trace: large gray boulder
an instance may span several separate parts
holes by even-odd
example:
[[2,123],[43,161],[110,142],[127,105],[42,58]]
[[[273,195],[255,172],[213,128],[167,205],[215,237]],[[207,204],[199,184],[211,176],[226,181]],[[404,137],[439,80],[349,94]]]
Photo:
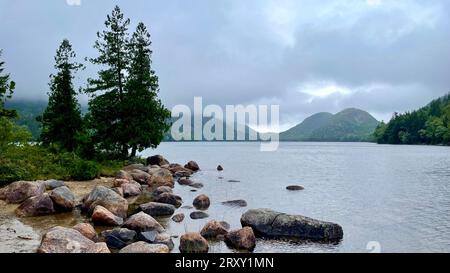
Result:
[[141,241],[134,243],[127,246],[120,250],[119,253],[169,253],[169,249],[166,245],[162,244],[151,244]]
[[24,201],[16,210],[16,214],[21,217],[31,217],[47,215],[55,213],[54,205],[52,200],[48,194],[46,193],[40,195],[32,197]]
[[170,164],[168,160],[166,160],[163,156],[159,155],[155,155],[147,158],[146,163],[148,165],[156,165],[161,166]]
[[82,253],[93,252],[93,248],[95,247],[95,243],[84,236],[78,231],[70,228],[66,228],[58,226],[49,230],[43,237],[40,245],[37,251],[39,253]]
[[107,188],[103,186],[97,186],[83,199],[82,209],[91,213],[92,213],[96,206],[101,205],[109,211],[118,216],[122,218],[126,218],[128,209],[128,204],[127,200],[122,197],[117,193],[111,189]]
[[343,231],[341,226],[334,223],[321,221],[299,215],[291,215],[274,211],[269,209],[251,209],[242,215],[240,220],[243,227],[248,226],[252,228],[257,236],[277,238],[292,238],[325,241],[340,241],[343,237]]
[[164,231],[164,228],[151,216],[143,212],[140,212],[130,217],[123,225],[123,227],[132,230],[139,232],[153,231],[162,232]]
[[168,204],[154,202],[151,202],[143,204],[140,205],[140,209],[144,212],[152,216],[168,216],[172,215],[175,211],[175,206]]
[[69,211],[73,209],[75,206],[75,196],[69,188],[65,186],[61,186],[54,189],[50,192],[50,196],[53,201],[56,208],[57,209],[65,211]]
[[17,204],[21,203],[27,199],[44,193],[46,188],[45,183],[36,181],[35,182],[25,181],[17,181],[5,187],[0,189],[0,199],[12,204]]

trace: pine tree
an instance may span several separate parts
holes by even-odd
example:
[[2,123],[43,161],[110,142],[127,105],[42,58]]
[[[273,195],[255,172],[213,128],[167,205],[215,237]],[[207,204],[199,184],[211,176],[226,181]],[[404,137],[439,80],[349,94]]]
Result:
[[163,105],[158,97],[159,87],[158,78],[151,66],[152,65],[151,56],[152,52],[150,48],[151,44],[150,35],[145,26],[141,21],[132,36],[129,47],[131,61],[128,72],[128,78],[126,87],[127,93],[124,105],[126,114],[125,123],[130,126],[128,128],[129,143],[132,150],[131,156],[135,156],[137,150],[141,151],[146,148],[155,148],[161,141],[169,128],[167,121],[170,117],[170,113]]
[[124,116],[128,113],[124,112],[125,87],[126,81],[125,76],[129,61],[128,52],[128,48],[129,40],[127,31],[130,20],[125,18],[119,7],[116,6],[105,22],[106,30],[97,33],[98,40],[95,43],[94,47],[99,51],[99,57],[90,59],[91,63],[102,66],[104,68],[98,72],[98,79],[88,79],[88,87],[85,92],[93,96],[89,103],[89,124],[93,133],[93,140],[97,145],[98,149],[117,152],[126,157],[128,153],[129,146],[127,140],[129,137],[126,130],[128,126],[124,121]]
[[[16,111],[12,110],[8,110],[4,108],[5,102],[12,97],[13,91],[15,88],[15,82],[10,80],[10,75],[8,74],[3,74],[4,68],[3,69],[4,63],[5,62],[1,61],[0,62],[0,118],[13,118],[17,116],[17,115]],[[0,58],[2,54],[2,53],[1,49],[0,52]]]
[[77,140],[82,129],[82,120],[80,111],[72,81],[76,72],[84,66],[75,62],[74,59],[76,56],[69,41],[64,39],[57,51],[55,58],[55,68],[57,72],[55,75],[50,75],[51,80],[49,84],[50,88],[48,105],[41,118],[39,119],[42,123],[42,132],[40,138],[44,145],[57,144],[69,151],[73,151],[77,145]]

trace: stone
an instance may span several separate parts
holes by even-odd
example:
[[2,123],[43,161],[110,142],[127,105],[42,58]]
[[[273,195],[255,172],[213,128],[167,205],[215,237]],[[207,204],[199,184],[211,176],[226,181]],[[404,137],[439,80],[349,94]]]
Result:
[[151,244],[141,241],[134,243],[127,246],[120,250],[119,253],[169,253],[169,249],[166,245],[162,244]]
[[131,216],[123,225],[123,227],[139,232],[151,231],[155,230],[159,232],[163,232],[164,228],[151,216],[143,212],[140,212],[136,214]]
[[175,206],[168,204],[154,202],[150,202],[148,203],[142,204],[139,206],[142,211],[152,216],[168,216],[172,215],[175,211]]
[[292,186],[287,186],[286,189],[290,191],[297,191],[304,190],[304,187],[303,186],[295,185],[290,185]]
[[121,179],[115,178],[113,182],[113,186],[116,187],[122,187],[122,185],[129,183],[134,180]]
[[126,183],[121,186],[123,194],[124,197],[128,197],[137,196],[141,194],[142,190],[142,188],[140,184],[134,181],[128,183]]
[[180,213],[175,215],[171,218],[174,222],[178,223],[182,222],[184,220],[185,216],[183,213]]
[[57,226],[51,229],[44,234],[42,238],[41,243],[37,251],[39,253],[86,253],[94,248],[95,243],[84,236],[81,233],[74,229]]
[[196,172],[200,170],[199,165],[194,161],[189,161],[184,167],[193,171]]
[[170,204],[178,208],[179,207],[182,205],[182,200],[180,196],[170,193],[162,193],[154,198],[155,203],[156,202]]
[[163,244],[168,246],[169,250],[172,250],[174,247],[174,243],[171,237],[168,233],[160,233],[153,231],[149,231],[151,232],[142,232],[138,234],[138,239],[142,241],[148,242],[154,244]]
[[247,206],[247,202],[244,200],[230,200],[232,201],[227,201],[220,203],[226,206],[235,207],[245,207]]
[[189,186],[195,189],[199,189],[204,187],[205,186],[201,183],[197,183],[199,182],[195,183],[194,183],[190,185]]
[[221,235],[226,235],[227,233],[228,232],[226,227],[220,221],[212,220],[213,221],[209,221],[202,229],[200,233],[204,238],[215,238]]
[[122,218],[115,215],[111,212],[102,206],[98,205],[99,206],[96,206],[94,210],[91,218],[93,222],[97,225],[106,226],[118,226],[123,224],[123,220]]
[[31,197],[35,196],[40,195],[45,192],[45,184],[41,182],[18,181],[12,183],[5,187],[0,189],[0,199],[5,201],[5,202],[13,204],[17,204],[21,203]]
[[114,187],[110,189],[112,189],[112,190],[122,197],[124,197],[124,195],[122,187]]
[[137,234],[135,231],[124,228],[115,228],[117,229],[103,231],[101,234],[107,244],[110,248],[116,249],[120,249],[124,247],[130,243],[134,242],[137,236]]
[[168,165],[170,164],[168,160],[166,160],[163,156],[159,155],[156,155],[148,157],[146,161],[147,165],[156,165],[160,166],[164,165]]
[[303,216],[299,215],[291,215],[274,211],[269,209],[251,209],[244,213],[240,219],[242,226],[248,226],[252,228],[257,236],[276,238],[292,238],[304,240],[323,241],[340,241],[343,237],[343,231],[341,226],[334,223],[321,221]]
[[152,193],[153,196],[157,196],[163,193],[173,193],[173,191],[171,187],[165,186],[161,186],[157,188],[156,188]]
[[224,170],[222,166],[220,165],[217,166],[217,171],[223,171]]
[[64,182],[59,180],[51,179],[52,180],[48,180],[44,181],[44,183],[46,190],[53,190],[59,187],[61,187],[65,186],[65,184]]
[[174,179],[172,174],[169,170],[161,168],[152,174],[148,181],[148,185],[152,187],[168,186],[169,187],[173,188],[174,186]]
[[182,178],[178,179],[178,184],[183,185],[190,185],[194,183],[192,180],[185,178]]
[[193,206],[197,209],[201,210],[205,210],[209,208],[210,204],[210,200],[209,197],[203,194],[198,196],[193,200]]
[[79,223],[73,227],[73,229],[78,231],[84,236],[89,239],[93,241],[96,241],[98,236],[94,228],[91,224],[87,223]]
[[96,206],[98,205],[102,206],[115,215],[122,218],[126,218],[128,209],[128,203],[126,199],[125,199],[114,191],[110,189],[103,186],[96,186],[84,199],[82,206],[82,209],[91,213],[92,213]]
[[202,211],[195,211],[191,213],[190,214],[190,218],[195,220],[199,219],[203,219],[208,217],[210,216],[206,213]]
[[57,210],[68,211],[72,210],[75,206],[75,196],[69,188],[65,186],[61,186],[54,189],[49,194]]
[[130,165],[129,165],[123,168],[124,171],[130,172],[134,170],[138,170],[146,172],[148,172],[149,167],[147,166],[142,165],[144,164],[132,164]]
[[133,179],[133,177],[127,172],[123,170],[121,170],[117,172],[115,176],[116,179],[122,179],[130,181],[134,180]]
[[191,232],[185,234],[181,236],[180,241],[179,249],[181,253],[207,253],[209,249],[208,241],[198,233]]
[[256,243],[256,239],[253,231],[251,227],[245,227],[241,229],[228,232],[225,236],[225,240],[226,244],[237,249],[252,250],[255,248]]
[[111,253],[111,252],[108,247],[106,243],[104,242],[98,242],[100,243],[96,243],[86,249],[85,253],[95,254],[100,253]]
[[22,203],[16,210],[16,214],[21,217],[31,217],[47,215],[55,213],[54,205],[52,200],[48,194],[46,193],[40,195],[29,198]]
[[133,180],[141,184],[147,184],[151,177],[151,176],[149,173],[139,170],[136,169],[131,171],[128,173],[132,176]]

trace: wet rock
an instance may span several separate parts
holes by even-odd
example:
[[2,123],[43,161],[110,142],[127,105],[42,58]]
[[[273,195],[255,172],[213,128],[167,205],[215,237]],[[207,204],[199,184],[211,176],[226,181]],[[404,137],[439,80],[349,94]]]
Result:
[[167,233],[159,233],[154,231],[150,231],[148,232],[142,232],[138,234],[138,239],[142,241],[148,242],[154,244],[162,244],[166,245],[171,251],[174,247],[174,244],[172,239],[170,235]]
[[184,167],[195,172],[199,171],[200,169],[198,165],[195,161],[189,161]]
[[192,185],[194,182],[192,180],[185,178],[181,178],[178,180],[178,184],[183,185]]
[[12,183],[5,187],[0,189],[0,200],[4,200],[8,203],[17,204],[21,203],[31,197],[37,196],[45,192],[45,184],[41,182],[18,181]]
[[228,232],[226,227],[221,222],[214,220],[210,221],[202,228],[202,229],[200,233],[204,238],[215,238],[221,235],[223,236],[224,235]]
[[197,192],[199,190],[195,189],[191,189],[190,192]]
[[122,224],[123,223],[123,219],[122,218],[115,215],[108,210],[102,206],[99,205],[95,207],[95,208],[92,215],[92,220],[96,225],[111,226],[118,226]]
[[152,187],[167,186],[173,188],[174,186],[174,179],[171,172],[168,170],[162,168],[152,174],[148,181],[148,185]]
[[157,188],[152,192],[152,194],[153,196],[157,196],[163,193],[172,193],[173,191],[171,187],[165,186],[161,186]]
[[210,200],[209,197],[203,194],[198,196],[193,200],[193,206],[197,209],[201,210],[205,210],[209,208],[210,204]]
[[181,253],[207,253],[209,249],[209,246],[207,240],[198,233],[190,232],[192,233],[187,233],[181,236],[180,241],[179,249]]
[[217,166],[217,171],[223,171],[224,170],[222,166],[220,165]]
[[185,205],[187,206],[183,206],[180,208],[190,210],[194,208],[193,206]]
[[244,200],[230,200],[232,201],[228,201],[222,202],[223,205],[233,207],[245,207],[247,206],[247,202]]
[[134,243],[127,246],[120,250],[119,253],[169,253],[169,249],[166,245],[162,244],[151,244],[141,241]]
[[343,231],[341,226],[334,223],[321,221],[299,215],[291,215],[278,212],[268,209],[252,209],[243,214],[240,219],[242,226],[248,226],[254,229],[257,236],[262,236],[276,238],[292,238],[322,241],[340,241],[343,237]]
[[230,228],[230,224],[228,222],[224,221],[219,221],[219,222],[225,229],[229,230]]
[[287,186],[286,189],[290,191],[297,191],[304,190],[304,187],[303,186],[295,185],[290,185],[292,186]]
[[133,179],[133,177],[127,172],[123,170],[121,170],[117,172],[115,176],[116,179],[122,179],[130,181],[134,180]]
[[148,214],[152,216],[168,216],[172,215],[175,211],[175,206],[168,204],[154,202],[150,202],[145,204],[140,205],[140,209],[147,214]]
[[175,215],[171,218],[174,222],[178,223],[182,222],[184,220],[185,216],[183,213],[180,213]]
[[40,245],[37,251],[39,253],[85,253],[90,250],[94,247],[95,243],[84,236],[76,230],[57,226],[49,230],[43,237]]
[[98,236],[94,228],[91,224],[87,223],[79,223],[73,227],[73,229],[78,231],[79,232],[84,236],[89,239],[93,241],[96,241]]
[[142,188],[140,184],[134,181],[131,182],[127,183],[126,183],[121,186],[123,194],[124,197],[128,197],[140,195],[142,191]]
[[106,243],[102,242],[98,243],[96,243],[86,249],[85,253],[95,254],[100,253],[111,253]]
[[159,155],[156,155],[148,157],[146,161],[147,165],[156,165],[160,166],[164,165],[168,165],[170,164],[168,160],[166,160],[163,156]]
[[128,173],[132,176],[133,180],[141,184],[147,184],[151,177],[151,175],[146,172],[135,169]]
[[132,242],[136,239],[137,235],[135,231],[124,228],[116,228],[116,229],[104,231],[101,234],[107,244],[110,248],[116,249],[120,249],[124,247]]
[[59,187],[61,187],[65,186],[65,183],[63,181],[51,179],[51,180],[44,181],[44,183],[46,190],[53,190]]
[[253,230],[249,227],[245,227],[241,229],[228,232],[225,236],[225,240],[226,244],[237,249],[252,250],[255,248],[256,240]]
[[189,186],[193,188],[198,189],[202,188],[205,186],[201,183],[197,183],[199,182],[195,183],[194,183],[190,185]]
[[123,225],[123,227],[136,231],[140,232],[153,231],[163,232],[164,228],[151,216],[143,212],[140,212],[130,217]]
[[49,195],[53,202],[57,210],[68,211],[72,210],[75,206],[75,196],[69,188],[65,186],[60,186],[62,187],[58,187],[51,191]]
[[49,195],[46,193],[40,195],[32,197],[24,201],[16,210],[16,214],[21,217],[30,217],[47,215],[55,213],[53,202]]
[[195,220],[199,219],[203,219],[208,217],[210,216],[206,213],[202,211],[195,211],[191,213],[190,214],[190,218]]
[[241,181],[237,180],[229,179],[231,180],[227,180],[227,182],[232,183],[238,183]]
[[178,208],[179,207],[182,205],[182,200],[180,196],[170,193],[165,192],[167,193],[163,193],[155,197],[154,200],[156,202],[170,204]]
[[98,205],[102,206],[115,215],[122,218],[126,218],[128,209],[128,204],[127,200],[112,190],[103,186],[96,186],[84,199],[82,206],[82,209],[91,213]]

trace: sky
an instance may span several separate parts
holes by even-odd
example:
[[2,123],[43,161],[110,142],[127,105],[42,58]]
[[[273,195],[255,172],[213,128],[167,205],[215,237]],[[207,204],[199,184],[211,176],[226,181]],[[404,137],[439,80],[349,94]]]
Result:
[[[381,120],[388,121],[393,112],[402,112],[418,108],[450,91],[450,1],[446,0],[249,0],[225,0],[221,1],[199,0],[135,0],[131,1],[95,0],[54,0],[48,1],[0,0],[0,45],[7,70],[16,82],[15,98],[46,99],[49,77],[52,72],[56,49],[64,38],[70,39],[80,62],[86,57],[94,57],[98,54],[93,47],[97,31],[103,30],[106,17],[117,3],[131,20],[130,33],[141,20],[147,25],[152,35],[153,67],[159,77],[161,99],[169,109],[178,104],[192,105],[194,96],[202,96],[205,104],[270,104],[280,105],[281,128],[287,129],[312,114],[323,111],[334,113],[349,107],[362,108]],[[94,77],[98,67],[86,62],[87,68],[76,76],[75,87],[85,87],[87,77]],[[80,101],[86,104],[87,98],[80,95]]]

